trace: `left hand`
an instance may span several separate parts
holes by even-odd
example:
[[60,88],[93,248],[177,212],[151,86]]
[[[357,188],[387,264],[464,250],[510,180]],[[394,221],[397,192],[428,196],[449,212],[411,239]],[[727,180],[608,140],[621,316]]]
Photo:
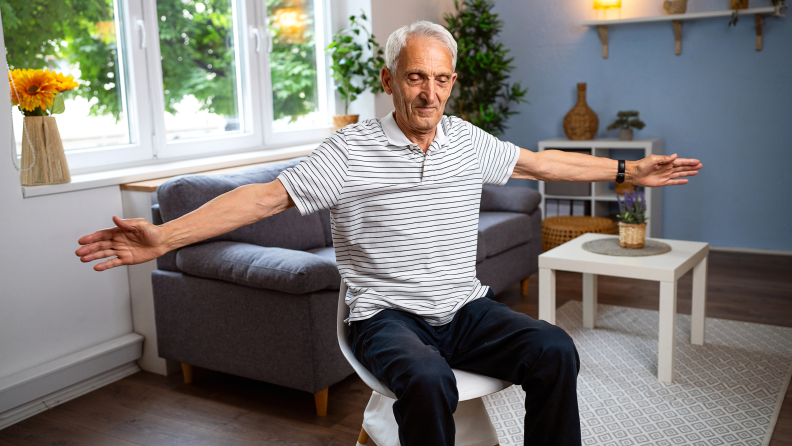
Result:
[[655,187],[686,184],[689,180],[682,177],[696,176],[703,165],[698,159],[690,159],[678,158],[676,153],[672,155],[651,155],[641,160],[633,162],[630,170],[632,173],[627,181],[639,186],[651,187]]

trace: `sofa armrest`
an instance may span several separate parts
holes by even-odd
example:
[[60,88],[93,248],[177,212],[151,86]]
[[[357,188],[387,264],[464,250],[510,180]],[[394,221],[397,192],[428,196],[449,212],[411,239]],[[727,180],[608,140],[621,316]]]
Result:
[[[176,251],[170,251],[156,259],[158,269],[168,271],[179,272],[176,262]],[[151,209],[152,215],[152,224],[159,225],[163,224],[163,221],[158,204],[154,204]]]
[[532,213],[539,205],[541,201],[541,196],[539,192],[531,188],[511,186],[501,186],[485,185],[482,189],[482,194],[480,208],[480,212],[518,212],[528,214]]

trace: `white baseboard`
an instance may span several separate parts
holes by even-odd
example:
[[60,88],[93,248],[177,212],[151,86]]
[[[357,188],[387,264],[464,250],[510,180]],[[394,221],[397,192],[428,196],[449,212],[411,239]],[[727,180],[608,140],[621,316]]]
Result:
[[763,249],[747,248],[731,247],[727,247],[713,246],[711,244],[709,250],[714,251],[733,252],[755,254],[777,255],[781,255],[792,256],[792,251],[777,250]]
[[135,362],[141,355],[143,336],[133,333],[55,360],[4,378],[0,379],[0,430],[8,426],[30,416],[136,372],[140,370]]
[[73,399],[86,394],[94,390],[138,372],[141,370],[134,361],[118,367],[86,380],[55,392],[33,401],[0,414],[0,430],[1,430],[11,425]]

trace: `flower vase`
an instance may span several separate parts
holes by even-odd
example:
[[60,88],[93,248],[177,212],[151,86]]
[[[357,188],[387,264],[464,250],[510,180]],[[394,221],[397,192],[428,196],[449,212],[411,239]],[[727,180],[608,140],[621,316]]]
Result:
[[619,230],[619,246],[623,248],[632,249],[639,249],[644,247],[645,243],[645,237],[647,222],[640,224],[629,224],[622,222],[618,222]]
[[20,181],[23,186],[70,183],[71,179],[68,165],[55,117],[49,116],[25,116],[24,120],[25,130],[22,137],[21,169],[28,169],[20,171]]
[[334,132],[339,130],[344,127],[351,124],[357,123],[360,115],[333,115],[333,127]]
[[568,112],[563,121],[563,128],[565,133],[570,140],[590,140],[594,138],[598,131],[599,122],[598,117],[587,104],[586,99],[586,83],[577,83],[578,93],[577,104]]

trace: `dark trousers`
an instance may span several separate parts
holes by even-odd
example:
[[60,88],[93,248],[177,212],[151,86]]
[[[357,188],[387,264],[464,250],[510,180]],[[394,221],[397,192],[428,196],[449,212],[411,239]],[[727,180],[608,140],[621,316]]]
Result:
[[579,357],[572,340],[563,330],[544,321],[537,321],[489,298],[494,296],[491,290],[487,296],[470,302],[458,311],[450,323],[435,328],[415,315],[395,310],[384,310],[367,320],[352,322],[349,338],[355,357],[389,388],[398,398],[393,407],[402,446],[454,446],[455,428],[453,416],[458,402],[458,393],[452,368],[470,371],[520,385],[526,393],[524,431],[526,445],[538,446],[553,445],[581,445],[581,438],[575,381],[579,370]]

